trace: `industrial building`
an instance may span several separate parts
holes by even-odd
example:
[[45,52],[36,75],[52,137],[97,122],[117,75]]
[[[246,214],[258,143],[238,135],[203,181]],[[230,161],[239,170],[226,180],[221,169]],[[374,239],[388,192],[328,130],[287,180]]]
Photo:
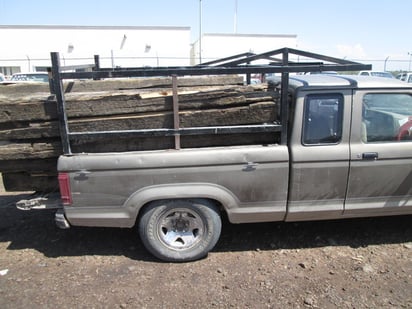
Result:
[[244,52],[253,52],[257,53],[284,47],[296,47],[297,35],[230,34],[202,34],[201,38],[191,44],[191,27],[175,27],[117,26],[79,26],[29,25],[1,25],[0,30],[0,40],[2,44],[0,51],[0,72],[7,76],[20,72],[30,72],[45,71],[50,65],[50,52],[55,51],[60,53],[61,62],[63,66],[90,64],[94,62],[94,55],[99,55],[101,67],[177,66],[190,65],[225,57]]

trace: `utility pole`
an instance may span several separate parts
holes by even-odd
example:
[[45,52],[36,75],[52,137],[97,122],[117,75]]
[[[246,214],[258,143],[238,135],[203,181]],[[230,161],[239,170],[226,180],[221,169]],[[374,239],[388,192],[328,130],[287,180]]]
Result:
[[202,62],[202,0],[199,0],[199,64],[203,63]]
[[409,64],[408,71],[411,71],[411,64],[412,52],[408,52],[409,58]]
[[234,32],[236,35],[237,31],[237,18],[238,4],[238,0],[235,0],[235,5],[234,20]]
[[386,68],[387,62],[389,58],[389,56],[387,56],[384,62],[384,72],[386,72]]

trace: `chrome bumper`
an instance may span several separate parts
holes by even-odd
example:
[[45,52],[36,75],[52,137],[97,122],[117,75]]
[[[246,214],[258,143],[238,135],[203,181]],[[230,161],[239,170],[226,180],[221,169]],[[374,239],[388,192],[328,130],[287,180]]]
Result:
[[55,217],[55,222],[57,226],[58,227],[62,229],[66,229],[70,228],[70,225],[65,216],[63,209],[60,209],[56,212]]

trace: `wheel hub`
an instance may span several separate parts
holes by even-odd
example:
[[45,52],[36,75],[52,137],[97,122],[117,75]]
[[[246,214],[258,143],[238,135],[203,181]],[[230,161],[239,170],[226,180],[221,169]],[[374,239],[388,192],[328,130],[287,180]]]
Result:
[[184,220],[181,218],[177,219],[172,219],[171,222],[173,227],[173,231],[178,232],[176,231],[180,232],[182,231],[184,232],[188,229],[189,225],[189,221],[188,220]]

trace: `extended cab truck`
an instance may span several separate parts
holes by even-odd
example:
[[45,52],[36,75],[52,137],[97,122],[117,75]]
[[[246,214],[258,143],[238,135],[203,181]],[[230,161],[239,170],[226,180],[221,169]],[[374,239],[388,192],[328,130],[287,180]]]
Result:
[[[205,256],[218,241],[221,230],[221,216],[225,214],[232,223],[337,219],[370,216],[412,214],[412,85],[397,80],[371,77],[318,74],[312,75],[288,75],[295,72],[312,72],[362,70],[370,70],[372,66],[296,50],[285,48],[258,55],[248,53],[222,59],[223,64],[211,67],[218,60],[199,67],[120,69],[101,69],[97,61],[92,73],[61,73],[58,53],[52,53],[51,91],[56,97],[63,152],[58,161],[61,203],[51,205],[57,208],[56,223],[63,228],[75,226],[130,227],[137,225],[142,242],[153,255],[165,261],[191,261]],[[174,129],[70,132],[61,79],[160,76],[173,76],[173,105]],[[268,84],[271,93],[278,89],[280,97],[279,121],[255,125],[180,128],[176,76],[193,75],[236,74],[256,74],[281,73],[281,78],[274,77]],[[126,134],[128,139],[163,134],[175,137],[175,149],[103,153],[72,153],[70,141],[82,137],[108,136],[113,139],[120,134]],[[203,147],[180,149],[180,134],[252,133],[274,136],[272,143],[255,142],[240,146]],[[289,52],[301,57],[319,59],[326,62],[289,62]],[[26,209],[44,207],[42,199],[19,203],[21,208]],[[253,66],[248,63],[260,59],[268,59],[275,62],[265,66]],[[272,58],[280,53],[283,59]]]
[[64,209],[59,211],[57,217],[66,225],[121,227],[131,227],[138,223],[141,238],[148,250],[159,258],[171,261],[192,260],[204,256],[217,242],[221,227],[221,213],[225,212],[231,223],[336,219],[369,216],[412,214],[412,87],[396,80],[356,76],[300,75],[289,78],[289,85],[293,100],[290,106],[289,141],[287,145],[268,145],[115,153],[65,155],[60,157],[58,166]]

